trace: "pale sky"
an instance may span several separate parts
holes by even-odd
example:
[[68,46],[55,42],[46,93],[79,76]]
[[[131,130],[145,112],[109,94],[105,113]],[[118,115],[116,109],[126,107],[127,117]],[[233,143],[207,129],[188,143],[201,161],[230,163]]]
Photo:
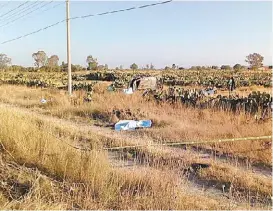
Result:
[[[100,64],[107,64],[112,68],[122,65],[127,68],[133,63],[137,63],[140,67],[152,63],[158,68],[170,66],[174,63],[180,66],[187,67],[198,65],[220,65],[224,64],[233,65],[237,63],[245,65],[245,57],[250,53],[258,52],[264,57],[264,65],[272,65],[272,2],[234,1],[227,2],[215,1],[210,2],[186,1],[175,1],[170,3],[157,6],[100,16],[91,17],[84,19],[71,20],[71,55],[73,64],[86,65],[85,61],[88,54],[97,58]],[[34,1],[20,7],[21,14],[18,9],[16,17],[16,10],[4,16],[4,14],[20,5],[24,1],[14,1],[10,2],[0,1],[0,43],[42,28],[64,19],[65,15],[65,3],[57,6],[62,1],[55,1],[38,10],[3,27],[1,26],[27,13]],[[61,62],[66,60],[66,24],[64,22],[56,26],[32,35],[0,46],[0,53],[4,53],[11,57],[14,65],[33,66],[34,62],[31,55],[39,50],[44,50],[48,56],[55,54],[59,56]],[[70,7],[72,17],[81,15],[95,14],[115,10],[128,8],[154,2],[138,1],[72,1]],[[26,8],[24,13],[21,11]]]

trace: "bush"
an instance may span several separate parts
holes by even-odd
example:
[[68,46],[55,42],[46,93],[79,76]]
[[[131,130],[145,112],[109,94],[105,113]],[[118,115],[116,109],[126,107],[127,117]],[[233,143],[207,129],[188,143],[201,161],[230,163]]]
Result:
[[25,71],[26,68],[25,68],[21,66],[15,65],[13,65],[11,66],[7,69],[15,72],[20,71]]
[[232,68],[228,65],[222,65],[221,68],[221,70],[231,70]]
[[[71,64],[71,71],[74,72],[80,71],[84,69],[83,67],[79,65],[75,65]],[[62,65],[60,66],[61,70],[61,71],[66,72],[67,72],[67,64]]]
[[38,71],[45,72],[60,72],[61,71],[61,67],[59,66],[50,67],[48,66],[44,66],[40,68],[39,67]]
[[235,64],[237,65],[234,65],[233,69],[237,71],[243,68],[242,67],[240,64]]

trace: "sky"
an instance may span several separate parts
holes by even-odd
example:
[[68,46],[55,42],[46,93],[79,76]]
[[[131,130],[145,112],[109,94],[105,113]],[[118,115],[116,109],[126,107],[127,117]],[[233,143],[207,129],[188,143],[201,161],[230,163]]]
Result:
[[[72,64],[78,64],[86,66],[86,58],[89,54],[98,59],[99,64],[106,64],[113,69],[117,66],[129,67],[133,62],[141,67],[151,63],[157,68],[162,68],[175,64],[182,67],[187,67],[199,65],[233,65],[237,63],[246,65],[245,58],[248,54],[256,52],[264,56],[264,65],[272,65],[272,2],[252,1],[212,1],[208,2],[200,1],[174,1],[170,3],[147,8],[134,10],[102,16],[91,17],[83,19],[71,20],[71,54]],[[39,50],[44,50],[50,56],[55,54],[59,56],[61,62],[66,60],[66,22],[60,24],[24,38],[0,45],[0,52],[10,56],[13,64],[25,66],[33,66],[34,61],[31,55]],[[66,14],[65,3],[55,6],[61,2],[56,1],[8,25],[1,27],[4,24],[25,14],[29,11],[19,13],[19,8],[16,17],[16,11],[3,15],[24,2],[22,1],[12,1],[8,3],[4,1],[0,1],[0,43],[42,28],[64,19]],[[94,14],[156,2],[136,1],[71,1],[70,6],[70,17]]]

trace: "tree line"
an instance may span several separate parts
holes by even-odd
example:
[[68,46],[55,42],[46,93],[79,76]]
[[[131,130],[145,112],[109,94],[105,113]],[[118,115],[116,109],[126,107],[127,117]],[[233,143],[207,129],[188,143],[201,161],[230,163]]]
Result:
[[[7,69],[16,70],[37,71],[37,70],[44,71],[67,71],[67,63],[63,62],[59,66],[59,57],[56,55],[47,56],[47,54],[43,51],[39,51],[32,54],[32,57],[34,61],[34,67],[30,67],[26,68],[16,65],[12,65],[11,60],[6,54],[0,54],[0,70]],[[208,69],[219,70],[233,70],[237,71],[250,69],[257,70],[263,67],[263,63],[264,57],[257,53],[253,53],[246,56],[245,62],[250,66],[244,66],[240,64],[235,64],[233,67],[229,65],[223,65],[219,67],[214,65],[212,66],[192,66],[189,70],[204,70]],[[95,58],[91,55],[88,55],[86,59],[87,67],[83,67],[79,65],[72,65],[72,72],[83,70],[107,70],[109,69],[107,64],[103,65],[99,65],[97,58]],[[140,68],[136,63],[130,64],[130,69],[135,70],[155,70],[154,64],[148,64],[144,67]],[[176,64],[172,64],[169,68],[169,66],[165,66],[164,70],[182,70],[186,68],[177,66]],[[123,66],[121,65],[115,68],[117,70],[123,70]],[[272,65],[267,68],[272,69]]]

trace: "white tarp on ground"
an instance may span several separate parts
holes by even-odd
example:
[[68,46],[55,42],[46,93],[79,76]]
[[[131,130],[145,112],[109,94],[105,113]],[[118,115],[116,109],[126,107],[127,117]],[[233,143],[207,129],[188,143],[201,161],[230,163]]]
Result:
[[210,96],[215,94],[215,90],[202,90],[204,95],[206,96]]
[[43,98],[43,100],[42,98],[40,102],[44,104],[45,102],[46,104],[47,100]]
[[133,94],[133,89],[131,88],[127,89],[125,89],[123,90],[125,94]]
[[152,123],[151,120],[142,120],[138,121],[132,120],[122,120],[118,122],[115,125],[115,129],[116,131],[125,130],[135,130],[137,128],[147,128],[151,127]]

